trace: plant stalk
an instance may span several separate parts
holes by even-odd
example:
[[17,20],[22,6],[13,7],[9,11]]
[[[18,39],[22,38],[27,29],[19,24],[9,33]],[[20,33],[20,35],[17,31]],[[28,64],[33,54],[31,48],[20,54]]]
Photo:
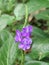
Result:
[[25,6],[26,11],[25,18],[25,22],[23,26],[23,29],[26,25],[28,20],[28,9],[26,4]]

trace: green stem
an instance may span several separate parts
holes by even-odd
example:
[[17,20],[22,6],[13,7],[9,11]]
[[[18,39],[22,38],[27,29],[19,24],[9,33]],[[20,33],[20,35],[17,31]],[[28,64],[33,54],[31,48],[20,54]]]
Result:
[[[25,24],[24,22],[23,28],[26,26],[28,17],[28,12],[27,5],[25,5],[26,11],[25,20]],[[24,65],[25,57],[25,53],[22,49],[21,51],[22,55],[21,60],[21,65]]]
[[23,26],[23,28],[26,26],[28,17],[28,9],[26,4],[25,6],[26,11],[25,18],[25,22]]
[[22,54],[22,55],[21,59],[22,57],[21,61],[21,65],[24,65],[25,55],[23,51],[24,50],[21,50]]

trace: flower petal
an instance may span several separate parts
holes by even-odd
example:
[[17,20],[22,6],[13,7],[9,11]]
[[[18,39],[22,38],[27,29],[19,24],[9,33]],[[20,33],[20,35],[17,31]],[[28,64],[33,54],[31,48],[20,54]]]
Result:
[[24,38],[23,38],[21,42],[23,44],[32,44],[32,39],[28,37]]

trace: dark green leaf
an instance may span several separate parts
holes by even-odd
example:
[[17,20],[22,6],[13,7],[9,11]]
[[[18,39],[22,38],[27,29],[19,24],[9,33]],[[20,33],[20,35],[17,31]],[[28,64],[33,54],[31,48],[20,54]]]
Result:
[[45,38],[49,38],[49,34],[45,33],[44,31],[39,28],[35,27],[33,27],[33,33],[31,33],[35,36]]

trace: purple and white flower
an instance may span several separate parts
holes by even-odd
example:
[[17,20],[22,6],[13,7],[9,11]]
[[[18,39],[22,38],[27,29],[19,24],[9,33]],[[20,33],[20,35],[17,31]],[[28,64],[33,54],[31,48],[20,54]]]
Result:
[[26,26],[26,27],[21,30],[23,31],[16,30],[16,34],[15,39],[16,42],[19,42],[19,46],[18,44],[19,49],[25,50],[30,49],[30,47],[32,43],[32,39],[30,37],[32,30],[32,26],[30,25],[28,26]]

